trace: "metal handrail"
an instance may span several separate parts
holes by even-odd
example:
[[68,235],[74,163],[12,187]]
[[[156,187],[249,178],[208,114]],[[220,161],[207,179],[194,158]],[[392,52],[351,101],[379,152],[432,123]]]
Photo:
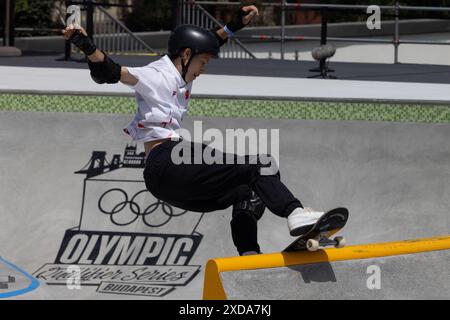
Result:
[[157,53],[156,51],[147,44],[141,39],[138,37],[128,28],[120,21],[107,12],[103,7],[99,6],[97,8],[110,19],[119,26],[132,38],[140,44],[146,49],[150,51],[152,53]]
[[401,10],[408,11],[425,11],[444,12],[450,12],[450,7],[433,7],[423,6],[425,7],[417,6],[405,6],[399,5],[399,9]]
[[[222,24],[214,17],[202,7],[200,6],[197,7],[210,19],[217,25],[221,27],[225,26]],[[243,50],[253,58],[257,58],[251,52],[239,39],[235,38],[234,39]]]
[[[123,4],[104,2],[101,2],[93,0],[90,0],[92,3],[100,6],[119,7],[132,8],[135,6],[131,5]],[[86,1],[79,1],[72,0],[68,1],[69,4],[78,5],[85,5],[86,3]]]
[[[209,29],[214,26],[223,27],[223,24],[221,23],[204,8],[201,6],[196,4],[195,1],[188,1],[184,0],[180,2],[181,8],[180,12],[181,12],[182,21],[178,21],[184,23],[191,23]],[[256,57],[238,38],[232,37],[223,47],[221,51],[221,57],[227,58],[231,56],[233,58],[251,58],[256,59]],[[236,50],[236,45],[240,49]],[[231,50],[231,55],[229,54]]]
[[[274,7],[279,7],[283,6],[293,8],[318,9],[324,8],[331,9],[356,9],[354,10],[367,9],[369,6],[377,4],[365,5],[357,5],[335,4],[325,4],[303,3],[287,3],[283,4],[283,2],[272,3],[270,2],[262,2],[257,5],[263,7],[267,6]],[[437,11],[450,12],[450,7],[417,6],[405,6],[401,5],[398,7],[402,10],[411,11]],[[243,4],[240,2],[226,1],[215,2],[217,1],[197,1],[191,0],[189,1],[198,5],[202,5],[235,6],[240,6]],[[395,4],[393,5],[377,5],[380,9],[385,10],[395,9]]]
[[[110,14],[106,9],[102,7],[103,3],[90,0],[87,2],[82,2],[85,6],[86,15],[82,15],[82,20],[85,22],[88,34],[92,35],[98,46],[106,52],[111,53],[120,54],[143,52],[154,54],[159,54],[159,53],[137,36],[119,20]],[[69,45],[68,52],[66,49],[66,60],[70,56],[70,52],[80,52],[74,45]],[[74,1],[70,1],[69,4],[78,3]]]
[[[338,42],[361,42],[387,44],[392,44],[396,42],[394,40],[380,39],[351,38],[327,37],[327,40]],[[245,36],[239,36],[240,39],[265,40],[281,40],[281,36],[269,35],[247,35]],[[399,40],[398,43],[403,44],[425,44],[446,45],[450,45],[450,42],[436,41],[429,41],[413,40],[415,41],[407,40]],[[285,36],[285,40],[300,41],[317,40],[321,40],[321,37],[315,36]]]
[[[338,11],[343,10],[347,11],[354,10],[367,10],[371,5],[324,4],[306,3],[289,3],[285,0],[279,2],[267,2],[257,3],[261,7],[279,7],[281,10],[281,17],[280,36],[268,36],[264,35],[248,36],[239,36],[236,38],[243,39],[276,40],[280,42],[280,57],[284,60],[284,45],[286,40],[315,40],[319,39],[323,42],[323,37],[286,36],[285,29],[286,24],[285,19],[285,13],[289,10],[315,10]],[[392,40],[360,38],[350,38],[326,37],[325,41],[328,40],[339,42],[355,42],[378,43],[389,43],[394,45],[394,63],[398,63],[398,52],[400,44],[418,44],[441,45],[450,45],[450,42],[434,41],[422,41],[418,40],[414,41],[404,40],[400,40],[400,32],[399,28],[400,20],[400,11],[450,12],[450,7],[416,6],[408,6],[400,5],[398,0],[392,5],[376,5],[382,10],[387,10],[394,11],[394,20],[395,26]],[[222,1],[224,2],[208,1],[198,1],[190,0],[186,2],[200,6],[206,5],[225,6],[241,6],[242,2]],[[326,29],[326,25],[322,24],[322,28]]]

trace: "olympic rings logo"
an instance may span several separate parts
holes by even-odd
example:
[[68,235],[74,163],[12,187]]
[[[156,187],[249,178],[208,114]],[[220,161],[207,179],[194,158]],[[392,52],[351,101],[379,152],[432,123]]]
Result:
[[[113,188],[103,193],[98,202],[98,207],[101,212],[109,216],[112,223],[118,226],[124,226],[132,224],[141,216],[144,224],[150,227],[160,227],[168,223],[172,217],[176,217],[184,215],[188,210],[182,211],[178,213],[174,213],[174,209],[169,204],[157,199],[157,202],[150,204],[143,211],[137,201],[138,197],[142,195],[143,196],[149,192],[146,190],[142,190],[138,192],[130,199],[125,191],[119,188]],[[158,222],[151,223],[150,216],[156,212],[156,211],[160,206],[165,217],[162,222],[156,223]],[[123,200],[118,203],[116,199]],[[129,213],[131,213],[131,217],[128,217]],[[123,210],[127,208],[130,210]]]

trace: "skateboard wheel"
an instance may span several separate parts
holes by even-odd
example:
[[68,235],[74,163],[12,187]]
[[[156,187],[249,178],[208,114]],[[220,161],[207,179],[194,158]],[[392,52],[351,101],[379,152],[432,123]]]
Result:
[[307,246],[307,250],[310,251],[317,251],[319,248],[319,243],[318,241],[313,239],[309,239],[306,244]]
[[338,248],[342,248],[346,245],[346,241],[345,238],[344,238],[340,236],[336,237],[334,239],[336,242],[335,247]]

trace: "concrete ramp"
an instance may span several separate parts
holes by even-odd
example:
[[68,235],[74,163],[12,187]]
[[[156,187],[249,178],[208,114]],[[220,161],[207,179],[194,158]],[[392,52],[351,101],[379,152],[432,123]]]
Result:
[[[216,259],[209,262],[206,272],[204,299],[227,299],[283,300],[296,299],[300,300],[337,299],[450,299],[450,237],[439,238],[361,246],[352,246],[342,249],[334,249],[322,250],[314,253],[304,252],[273,255],[262,255],[251,257]],[[444,250],[419,252],[427,248]]]
[[[211,259],[236,255],[230,232],[231,209],[210,213],[186,212],[160,202],[145,190],[143,179],[143,145],[134,145],[121,129],[133,118],[128,114],[0,111],[0,256],[20,268],[39,282],[39,286],[32,287],[32,279],[0,263],[0,277],[8,289],[0,289],[0,293],[20,293],[10,299],[201,299],[204,285],[205,264]],[[343,233],[349,245],[449,235],[450,179],[450,125],[435,123],[405,123],[370,121],[335,121],[241,118],[191,117],[185,118],[185,127],[192,131],[194,120],[202,120],[204,129],[216,128],[223,132],[230,128],[280,129],[280,167],[282,180],[305,205],[324,210],[339,206],[349,207],[350,219]],[[230,297],[278,298],[283,292],[299,294],[295,298],[313,296],[326,285],[330,294],[341,294],[328,285],[344,284],[347,294],[351,294],[353,284],[358,285],[354,290],[360,291],[358,282],[348,283],[347,278],[364,276],[366,261],[361,262],[362,273],[346,273],[347,266],[353,270],[353,263],[331,265],[337,282],[309,282],[310,290],[301,292],[285,285],[293,277],[298,278],[297,288],[306,285],[301,272],[294,271],[299,262],[294,259],[289,268],[244,273],[223,283],[230,288]],[[259,242],[264,253],[278,252],[292,241],[285,220],[267,211],[259,222]],[[430,275],[445,276],[441,261],[449,255],[430,255],[431,265],[438,264],[443,272],[413,263],[422,272],[423,282],[432,280]],[[382,294],[397,273],[389,273],[396,264],[381,265],[381,291],[370,294]],[[259,290],[256,285],[266,288],[270,283],[262,283],[260,279],[279,279],[283,286],[272,286],[272,291]],[[248,288],[233,288],[233,283],[247,279]],[[76,98],[66,97],[51,102],[75,103]],[[34,103],[39,107],[42,97],[36,95]],[[406,269],[408,257],[398,270]],[[280,263],[270,268],[282,268],[287,265]],[[278,255],[282,260],[294,257]],[[439,278],[448,285],[448,278]],[[309,261],[319,263],[332,260]],[[19,291],[31,287],[32,291]]]

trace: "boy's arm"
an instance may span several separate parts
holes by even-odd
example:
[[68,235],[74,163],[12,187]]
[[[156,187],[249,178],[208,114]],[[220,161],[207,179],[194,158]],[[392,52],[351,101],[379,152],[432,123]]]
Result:
[[213,29],[215,32],[219,40],[221,46],[222,45],[226,42],[228,38],[228,34],[225,31],[223,27],[222,28],[218,28],[215,30]]
[[82,51],[87,57],[92,79],[99,84],[108,83],[116,83],[120,81],[125,84],[134,86],[138,83],[138,79],[129,73],[128,69],[115,62],[103,52],[99,50],[88,36],[84,29],[80,27],[76,28],[72,25],[63,30],[64,38],[70,41]]
[[122,67],[121,70],[121,76],[120,81],[125,84],[128,85],[134,86],[138,83],[138,79],[129,72],[127,67]]
[[223,27],[214,29],[217,36],[221,45],[227,42],[228,37],[233,36],[236,32],[240,30],[246,26],[251,22],[254,17],[259,15],[259,12],[256,6],[252,5],[240,7],[236,15],[233,20],[228,23]]

